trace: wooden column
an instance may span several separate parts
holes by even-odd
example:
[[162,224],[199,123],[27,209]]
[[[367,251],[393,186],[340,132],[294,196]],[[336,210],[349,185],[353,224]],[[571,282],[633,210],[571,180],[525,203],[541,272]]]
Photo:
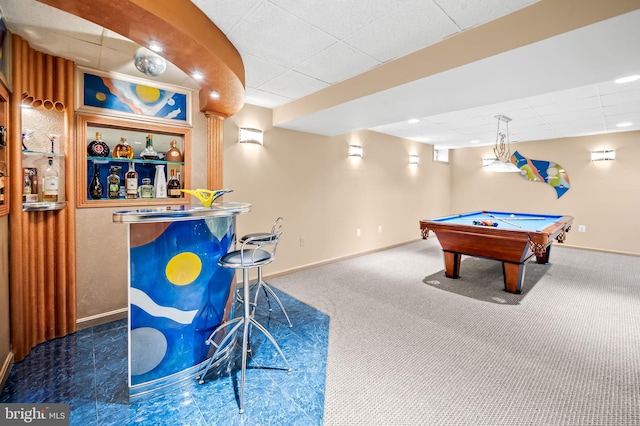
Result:
[[[13,91],[10,98],[10,124],[9,133],[10,169],[10,278],[11,342],[15,361],[21,361],[35,345],[76,331],[75,212],[75,183],[74,90],[74,62],[33,51],[20,36],[12,35],[12,52]],[[64,118],[64,133],[61,138],[64,145],[66,208],[58,211],[22,212],[22,116],[21,105],[25,101],[34,107],[62,111]]]
[[222,115],[210,112],[204,112],[207,119],[207,158],[209,167],[207,173],[207,189],[223,189],[223,130],[224,118]]

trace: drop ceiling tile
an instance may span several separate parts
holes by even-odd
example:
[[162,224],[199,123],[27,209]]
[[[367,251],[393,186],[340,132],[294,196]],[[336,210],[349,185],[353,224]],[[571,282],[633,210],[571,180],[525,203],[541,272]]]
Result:
[[255,105],[266,108],[272,108],[276,106],[284,104],[293,100],[293,99],[265,91],[257,89],[247,89],[245,96],[245,101],[250,104]]
[[257,88],[281,74],[285,73],[288,69],[284,67],[263,59],[244,52],[240,52],[245,68],[245,84],[247,88]]
[[235,45],[242,46],[243,51],[255,56],[289,68],[293,68],[334,43],[336,39],[332,37],[285,11],[269,3],[261,3],[244,17],[228,36]]
[[605,82],[597,84],[600,95],[610,94],[614,93],[638,90],[640,91],[640,79],[632,82],[626,83],[616,83],[612,81]]
[[550,105],[559,102],[591,97],[598,96],[597,85],[588,85],[559,91],[526,98],[526,103],[533,107],[537,107],[543,105]]
[[498,18],[537,2],[539,0],[512,0],[508,1],[500,0],[484,0],[480,1],[470,0],[434,0],[450,18],[463,30],[471,28]]
[[596,108],[600,107],[600,99],[596,96],[592,96],[590,97],[559,101],[551,104],[540,105],[535,107],[535,112],[542,116],[551,114],[585,110]]
[[339,82],[364,72],[380,64],[380,62],[364,54],[341,42],[337,42],[296,67],[295,70],[307,75],[318,79],[330,84]]
[[637,114],[640,119],[640,99],[636,101],[603,107],[603,112],[604,116],[609,116],[625,114]]
[[290,70],[266,83],[260,86],[261,90],[294,99],[302,97],[322,89],[328,87],[328,84],[312,78],[292,70]]
[[341,40],[353,33],[376,21],[383,22],[385,18],[395,11],[405,7],[415,0],[352,0],[348,1],[340,0],[309,1],[289,0],[271,0],[271,2],[303,20]]
[[388,61],[405,55],[428,46],[456,33],[458,29],[444,13],[431,1],[424,1],[420,0],[412,2],[408,7],[393,12],[382,22],[377,22],[369,25],[345,39],[345,42],[382,62]]
[[640,89],[636,90],[632,90],[623,92],[612,93],[601,96],[601,102],[604,107],[608,106],[617,105],[636,102],[640,99]]
[[191,0],[200,10],[206,14],[209,18],[220,30],[226,34],[230,32],[247,13],[259,3],[263,2],[263,0],[218,0],[214,1],[208,0]]

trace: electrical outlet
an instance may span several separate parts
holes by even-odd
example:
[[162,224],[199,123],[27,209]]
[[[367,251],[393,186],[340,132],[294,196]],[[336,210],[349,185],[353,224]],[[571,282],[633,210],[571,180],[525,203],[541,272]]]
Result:
[[578,232],[586,232],[586,226],[584,225],[579,225],[578,228]]
[[359,227],[356,231],[356,237],[360,237],[361,235],[361,231]]
[[382,225],[379,225],[378,228],[378,233],[382,233]]
[[304,242],[304,237],[300,237],[300,246],[304,246],[305,240]]

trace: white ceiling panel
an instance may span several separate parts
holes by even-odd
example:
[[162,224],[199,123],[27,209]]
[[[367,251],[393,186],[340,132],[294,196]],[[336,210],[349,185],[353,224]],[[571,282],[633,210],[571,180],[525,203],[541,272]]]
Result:
[[322,89],[323,88],[328,87],[328,84],[316,79],[312,78],[293,70],[290,70],[273,79],[267,83],[261,86],[261,89],[269,92],[283,95],[293,99],[301,97]]
[[511,0],[507,1],[501,0],[484,0],[480,1],[468,0],[434,0],[442,9],[456,24],[460,28],[465,30],[493,20],[527,6],[538,1],[536,0]]
[[362,69],[370,69],[380,64],[380,62],[372,58],[341,42],[337,42],[315,55],[308,60],[297,66],[295,70],[307,75],[312,76],[327,83],[332,84],[342,81],[359,74]]

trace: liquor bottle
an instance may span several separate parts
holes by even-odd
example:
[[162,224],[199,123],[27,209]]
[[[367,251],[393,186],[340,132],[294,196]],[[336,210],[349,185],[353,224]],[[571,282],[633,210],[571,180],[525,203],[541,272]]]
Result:
[[154,194],[154,188],[152,184],[151,186],[151,179],[149,178],[143,178],[142,180],[142,184],[139,188],[140,198],[153,198]]
[[98,132],[96,132],[95,138],[87,147],[87,155],[95,157],[106,157],[109,155],[110,149],[108,145],[101,139],[101,134]]
[[134,162],[130,162],[129,165],[129,169],[126,174],[125,177],[126,194],[126,198],[137,198],[138,194],[138,174],[135,170]]
[[182,162],[183,160],[183,156],[179,149],[177,147],[177,141],[173,139],[170,143],[171,148],[165,153],[164,161],[165,160],[171,162]]
[[173,198],[180,198],[182,195],[180,182],[176,175],[176,169],[171,169],[171,173],[170,178],[167,184],[167,192],[168,197]]
[[116,168],[112,167],[110,170],[110,174],[107,178],[108,186],[108,199],[118,199],[120,196],[120,176],[116,172]]
[[53,166],[53,159],[49,157],[48,166],[45,170],[43,180],[43,190],[42,201],[49,202],[58,202],[59,198],[59,178],[57,170]]
[[113,158],[123,158],[134,159],[134,150],[132,146],[128,144],[126,138],[122,137],[119,144],[116,145],[113,151]]
[[23,189],[23,202],[28,202],[32,201],[31,197],[32,191],[32,185],[31,181],[30,172],[28,168],[24,168]]
[[146,139],[146,145],[145,149],[141,152],[140,156],[142,159],[151,160],[156,160],[158,159],[158,155],[156,151],[154,150],[153,145],[153,141],[152,136],[153,135],[149,134]]
[[154,190],[156,198],[167,198],[167,183],[165,174],[164,169],[164,165],[156,165],[156,170],[154,184]]
[[92,199],[101,199],[103,195],[104,189],[103,185],[100,179],[99,172],[99,167],[98,163],[93,165],[94,170],[94,174],[89,186],[89,192]]

